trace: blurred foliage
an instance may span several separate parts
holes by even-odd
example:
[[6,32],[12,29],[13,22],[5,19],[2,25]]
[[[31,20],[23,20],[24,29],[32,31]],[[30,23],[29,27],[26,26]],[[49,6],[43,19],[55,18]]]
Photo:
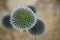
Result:
[[3,34],[7,33],[6,32],[5,30],[0,27],[0,35]]
[[55,0],[55,3],[60,3],[60,0]]
[[6,0],[0,0],[0,6],[2,6],[5,10],[7,7],[6,2],[8,1]]

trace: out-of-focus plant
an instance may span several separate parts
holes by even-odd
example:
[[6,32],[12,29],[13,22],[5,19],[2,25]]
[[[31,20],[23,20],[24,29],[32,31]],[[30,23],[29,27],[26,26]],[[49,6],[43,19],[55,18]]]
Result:
[[27,31],[31,34],[34,35],[40,35],[44,33],[45,31],[45,24],[43,20],[41,20],[37,19],[37,22],[34,27]]
[[6,5],[7,0],[0,0],[0,6],[2,6],[2,8],[6,9],[7,7],[7,3]]
[[3,27],[6,29],[13,29],[12,24],[11,26],[9,19],[10,21],[10,15],[5,15],[2,20]]
[[11,26],[9,19],[10,21],[10,15],[5,15],[2,20],[3,28],[4,29],[10,33],[11,37],[12,40],[14,40],[13,31],[12,30],[14,29],[12,25]]
[[[55,28],[53,34],[54,35],[54,39],[58,40],[59,38],[59,31],[60,27],[59,29],[60,25],[60,0],[54,0],[53,2],[54,6],[53,4],[54,12],[52,13],[56,14],[56,17],[55,18],[57,19],[55,25],[56,23]],[[57,32],[57,36],[56,34]]]
[[29,7],[35,14],[36,12],[36,8],[35,7],[31,5],[32,6],[26,6]]
[[60,0],[54,0],[55,3],[59,4],[60,2]]

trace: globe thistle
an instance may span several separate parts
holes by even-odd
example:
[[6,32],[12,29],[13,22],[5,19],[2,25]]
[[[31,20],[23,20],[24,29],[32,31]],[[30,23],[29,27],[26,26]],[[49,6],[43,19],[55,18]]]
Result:
[[37,19],[36,16],[33,11],[29,8],[25,6],[21,6],[23,7],[19,7],[14,10],[11,15],[10,20],[11,25],[16,29],[25,29],[23,30],[28,29],[29,29],[33,27],[36,23]]
[[8,29],[13,29],[12,24],[11,26],[9,19],[10,21],[10,15],[5,15],[2,20],[3,28]]
[[36,35],[40,35],[44,33],[45,31],[45,25],[43,21],[38,19],[37,18],[37,22],[34,27],[28,30],[28,33],[36,36]]
[[26,6],[29,7],[36,15],[36,8],[33,6]]

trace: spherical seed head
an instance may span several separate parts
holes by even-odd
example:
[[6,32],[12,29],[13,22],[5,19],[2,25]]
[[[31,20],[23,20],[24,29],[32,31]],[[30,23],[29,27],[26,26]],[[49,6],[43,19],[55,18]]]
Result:
[[35,25],[36,21],[37,20],[35,15],[31,9],[27,7],[23,6],[21,7],[20,7],[14,10],[11,15],[10,20],[11,25],[15,28],[18,29],[25,29],[23,30],[28,29],[29,29],[33,27]]
[[5,15],[7,16],[4,16],[2,20],[3,28],[8,29],[13,29],[12,24],[11,26],[9,19],[10,21],[10,15]]
[[28,29],[29,34],[35,35],[39,35],[43,34],[45,29],[45,25],[43,21],[38,19],[37,18],[37,22],[34,27],[29,30]]

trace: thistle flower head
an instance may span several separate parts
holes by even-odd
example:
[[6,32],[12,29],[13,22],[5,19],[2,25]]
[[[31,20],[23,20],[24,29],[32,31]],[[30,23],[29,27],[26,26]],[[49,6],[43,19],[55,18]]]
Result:
[[3,28],[8,29],[13,29],[12,24],[11,26],[9,19],[10,21],[10,15],[5,15],[2,20]]
[[18,29],[29,29],[33,27],[35,25],[36,21],[37,20],[35,15],[31,9],[27,7],[23,6],[21,7],[20,7],[14,10],[11,15],[10,20],[11,25],[15,28]]
[[29,34],[36,35],[40,35],[44,33],[45,29],[45,25],[43,21],[38,19],[37,18],[37,22],[34,27],[29,30],[28,29]]

